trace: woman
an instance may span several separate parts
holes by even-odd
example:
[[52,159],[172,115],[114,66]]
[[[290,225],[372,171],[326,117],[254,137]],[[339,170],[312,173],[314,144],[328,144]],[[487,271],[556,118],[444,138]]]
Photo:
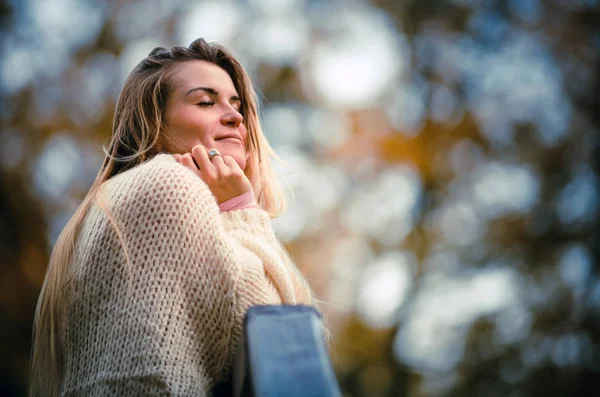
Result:
[[220,380],[228,378],[242,329],[243,316],[250,306],[260,304],[312,304],[312,292],[273,234],[270,219],[285,209],[282,195],[275,182],[269,160],[272,151],[261,131],[253,88],[246,72],[226,49],[197,39],[188,48],[156,49],[133,70],[122,89],[116,108],[111,141],[102,167],[87,196],[61,234],[53,250],[36,312],[30,395],[92,396],[119,395],[207,395]]

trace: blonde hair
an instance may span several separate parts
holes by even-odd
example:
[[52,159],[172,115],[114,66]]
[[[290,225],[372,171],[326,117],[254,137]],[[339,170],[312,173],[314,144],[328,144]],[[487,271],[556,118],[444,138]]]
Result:
[[[129,262],[123,236],[118,227],[118,222],[100,198],[100,186],[108,179],[147,160],[161,152],[171,150],[176,137],[171,134],[164,122],[164,112],[166,101],[174,88],[172,78],[176,65],[186,61],[201,60],[215,64],[228,73],[241,99],[244,122],[248,132],[247,148],[249,156],[245,172],[252,185],[259,205],[274,218],[286,209],[285,199],[270,164],[270,156],[277,157],[263,134],[259,121],[258,104],[251,80],[239,62],[224,47],[198,38],[187,47],[156,48],[134,68],[126,80],[118,99],[113,122],[111,139],[102,165],[89,191],[61,233],[51,254],[45,279],[35,312],[29,396],[58,396],[63,374],[62,328],[65,304],[68,298],[69,282],[75,270],[71,264],[77,236],[85,216],[92,204],[96,204],[106,213],[118,236],[125,253],[128,267]],[[297,290],[302,301],[314,297],[305,280],[292,264],[293,271],[299,276]]]

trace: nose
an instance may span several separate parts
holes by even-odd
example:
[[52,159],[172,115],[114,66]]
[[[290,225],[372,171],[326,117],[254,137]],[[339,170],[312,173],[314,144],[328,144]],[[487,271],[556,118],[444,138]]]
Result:
[[228,109],[224,112],[221,118],[221,122],[222,124],[227,126],[236,127],[236,128],[241,124],[243,120],[243,116],[236,109],[230,105],[229,105]]

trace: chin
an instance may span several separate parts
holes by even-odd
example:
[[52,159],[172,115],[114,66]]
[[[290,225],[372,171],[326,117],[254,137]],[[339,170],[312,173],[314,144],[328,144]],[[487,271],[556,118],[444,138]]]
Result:
[[228,152],[223,150],[219,150],[222,155],[223,156],[227,155],[231,156],[242,170],[246,170],[245,169],[247,163],[245,157],[245,156],[235,153]]
[[236,162],[241,169],[244,170],[247,164],[246,157],[245,153],[243,153],[239,150],[234,150],[233,151],[231,147],[223,147],[221,148],[217,147],[217,148],[223,156],[228,155],[232,157]]
[[245,170],[247,163],[245,159],[246,158],[241,159],[234,157],[234,158],[241,170],[245,171]]

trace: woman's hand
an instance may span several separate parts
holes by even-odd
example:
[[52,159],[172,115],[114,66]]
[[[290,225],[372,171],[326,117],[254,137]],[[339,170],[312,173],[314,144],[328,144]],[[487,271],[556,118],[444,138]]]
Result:
[[219,204],[245,193],[252,189],[250,182],[235,160],[231,156],[225,155],[226,156],[215,155],[211,160],[205,147],[201,145],[197,145],[192,148],[191,153],[179,154],[174,154],[175,159],[181,164],[187,167],[193,171],[206,183]]

